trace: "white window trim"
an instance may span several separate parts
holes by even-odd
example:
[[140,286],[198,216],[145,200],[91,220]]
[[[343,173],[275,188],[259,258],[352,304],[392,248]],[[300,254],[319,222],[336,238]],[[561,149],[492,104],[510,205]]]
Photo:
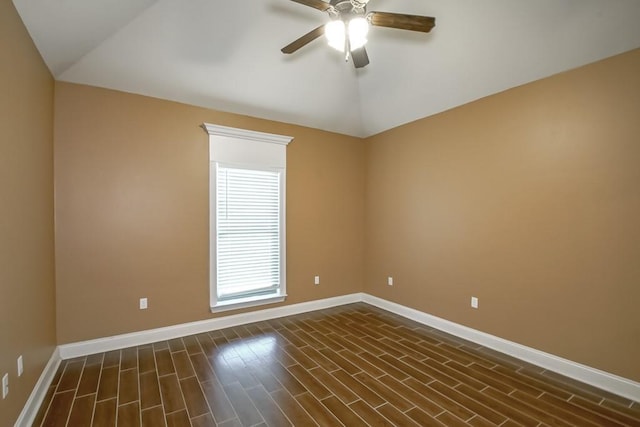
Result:
[[[286,146],[292,141],[293,137],[272,134],[204,123],[202,126],[209,135],[209,160],[210,228],[209,236],[210,248],[210,306],[211,312],[219,312],[281,302],[285,300],[286,295],[286,150]],[[274,294],[260,295],[221,301],[217,301],[216,270],[217,255],[216,244],[217,240],[216,205],[216,163],[236,164],[240,166],[262,168],[272,168],[281,170],[281,210],[280,223],[281,231],[280,240],[281,264],[280,269],[281,281],[279,291]],[[219,159],[214,151],[214,145],[222,141],[229,142],[238,141],[238,146],[247,141],[271,144],[283,145],[284,156],[275,160],[273,156],[248,153],[246,161],[238,160],[237,156],[230,162],[225,159]]]

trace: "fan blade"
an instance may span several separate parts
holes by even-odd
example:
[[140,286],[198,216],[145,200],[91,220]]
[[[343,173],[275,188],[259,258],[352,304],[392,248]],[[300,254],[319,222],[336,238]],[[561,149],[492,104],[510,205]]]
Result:
[[369,64],[369,59],[366,51],[364,46],[357,49],[352,50],[351,53],[352,58],[355,68],[362,68]]
[[414,15],[401,14],[385,12],[369,12],[367,17],[371,25],[392,28],[402,29],[414,31],[419,31],[427,33],[435,26],[435,18],[431,17]]
[[297,3],[305,5],[322,11],[327,11],[327,10],[332,8],[332,6],[328,3],[321,0],[291,0]]
[[282,53],[287,54],[293,53],[324,34],[325,29],[325,25],[321,25],[308,33],[304,35],[288,45],[281,49]]

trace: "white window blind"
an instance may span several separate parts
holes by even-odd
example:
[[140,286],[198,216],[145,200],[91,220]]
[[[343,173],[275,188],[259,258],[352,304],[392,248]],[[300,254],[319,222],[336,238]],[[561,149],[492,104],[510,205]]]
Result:
[[230,167],[217,163],[217,216],[217,287],[218,301],[271,293],[278,291],[281,277],[280,263],[280,183],[281,175],[280,171],[250,169]]

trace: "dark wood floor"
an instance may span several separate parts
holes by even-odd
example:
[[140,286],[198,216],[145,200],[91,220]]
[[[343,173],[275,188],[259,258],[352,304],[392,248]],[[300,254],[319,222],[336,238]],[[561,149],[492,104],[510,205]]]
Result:
[[640,404],[555,374],[362,303],[216,331],[153,344],[63,361],[37,417],[35,425],[50,426],[279,426],[413,426],[417,425],[432,426],[640,426]]

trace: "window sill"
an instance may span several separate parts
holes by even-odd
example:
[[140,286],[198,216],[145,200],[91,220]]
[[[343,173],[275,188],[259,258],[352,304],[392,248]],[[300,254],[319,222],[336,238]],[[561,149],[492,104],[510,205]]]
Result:
[[263,295],[236,299],[219,302],[211,307],[211,312],[215,313],[246,308],[263,305],[283,302],[286,298],[286,294],[272,294],[268,295]]

